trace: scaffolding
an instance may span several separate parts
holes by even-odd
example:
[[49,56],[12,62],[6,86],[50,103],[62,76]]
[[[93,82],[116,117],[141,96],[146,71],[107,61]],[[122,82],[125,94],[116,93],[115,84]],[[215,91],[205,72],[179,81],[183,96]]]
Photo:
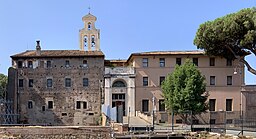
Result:
[[2,99],[0,99],[0,124],[2,125],[17,124],[17,122],[18,114],[16,114],[13,112],[13,108],[12,107],[13,101]]

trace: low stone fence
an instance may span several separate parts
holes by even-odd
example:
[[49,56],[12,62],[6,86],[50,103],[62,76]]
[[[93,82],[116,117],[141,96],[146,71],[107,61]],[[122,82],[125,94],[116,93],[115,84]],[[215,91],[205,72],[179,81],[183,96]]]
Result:
[[96,139],[94,138],[101,139],[110,139],[111,128],[109,127],[95,126],[44,126],[24,126],[26,127],[18,126],[13,126],[11,127],[0,127],[0,138],[10,138],[25,139],[23,138],[30,139],[86,139]]

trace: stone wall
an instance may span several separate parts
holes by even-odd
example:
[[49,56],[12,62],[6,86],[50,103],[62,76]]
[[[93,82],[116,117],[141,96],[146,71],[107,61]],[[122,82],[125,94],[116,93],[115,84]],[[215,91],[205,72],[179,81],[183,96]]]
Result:
[[110,127],[104,127],[94,126],[82,127],[62,126],[53,127],[55,126],[51,127],[0,127],[0,137],[4,137],[9,138],[11,137],[21,139],[25,138],[32,139],[85,139],[83,138],[90,139],[110,139]]
[[[20,61],[24,62],[25,67],[17,69],[18,73],[18,77],[15,78],[17,82],[14,86],[18,91],[18,101],[16,102],[18,106],[17,110],[20,115],[19,123],[35,125],[95,125],[99,123],[100,117],[101,95],[101,81],[103,80],[104,64],[104,57],[97,57],[92,56],[88,57],[77,57],[69,58],[71,57],[55,58],[34,58],[18,59],[14,62]],[[71,78],[71,87],[65,87],[65,78]],[[83,84],[83,78],[88,78],[89,85],[85,87]],[[52,79],[52,87],[47,87],[47,79]],[[33,68],[28,68],[27,65],[28,61],[33,61]],[[19,87],[19,79],[23,79],[23,87]],[[51,61],[51,67],[46,67],[46,61]],[[29,88],[29,80],[33,79],[33,86]],[[69,60],[70,65],[66,68],[65,64],[66,60]],[[87,60],[87,64],[83,66],[83,60]],[[52,108],[49,107],[49,101],[52,101]],[[81,104],[79,109],[77,105],[78,101]]]

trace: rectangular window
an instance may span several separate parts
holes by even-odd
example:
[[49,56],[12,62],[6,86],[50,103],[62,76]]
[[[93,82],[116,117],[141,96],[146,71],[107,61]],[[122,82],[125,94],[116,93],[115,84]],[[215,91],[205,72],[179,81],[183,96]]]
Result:
[[148,86],[148,77],[143,77],[143,86]]
[[45,111],[45,106],[42,106],[42,111]]
[[226,64],[226,66],[232,66],[232,60],[231,59],[227,59]]
[[227,76],[227,85],[232,85],[232,76]]
[[215,58],[210,58],[210,64],[209,62],[210,66],[215,66]]
[[28,61],[28,68],[33,68],[33,62],[32,61]]
[[76,109],[81,109],[81,101],[76,101]]
[[28,109],[32,109],[33,107],[33,102],[29,100],[28,103]]
[[160,76],[160,78],[159,83],[161,87],[163,81],[165,80],[165,76]]
[[87,109],[87,102],[83,102],[83,109]]
[[23,66],[23,62],[22,61],[18,61],[18,68],[22,68]]
[[142,112],[148,112],[148,106],[149,100],[142,100]]
[[33,79],[29,79],[29,84],[28,85],[29,87],[33,87]]
[[51,88],[52,86],[52,79],[47,79],[47,88]]
[[228,124],[232,124],[233,123],[233,119],[227,119],[226,122]]
[[198,58],[193,58],[193,62],[197,67],[198,65]]
[[65,67],[70,67],[70,62],[71,61],[67,60],[65,62]]
[[210,85],[215,85],[215,76],[210,76]]
[[176,58],[176,63],[177,65],[181,65],[181,58]]
[[176,124],[182,124],[182,119],[176,119]]
[[51,61],[47,61],[47,68],[51,68],[52,66]]
[[88,87],[88,78],[83,78],[83,87]]
[[87,67],[87,60],[83,60],[83,67]]
[[143,67],[148,67],[148,58],[144,58],[142,59]]
[[65,78],[65,87],[71,87],[71,78]]
[[159,61],[160,67],[165,67],[165,58],[160,58]]
[[226,111],[232,111],[232,99],[226,99]]
[[210,119],[210,124],[215,124],[216,123],[216,119]]
[[53,101],[48,101],[48,109],[53,109]]
[[215,111],[216,105],[216,99],[209,99],[209,111]]
[[159,100],[159,111],[165,111],[165,105],[164,100]]
[[19,87],[24,87],[24,83],[23,85],[24,80],[23,79],[19,79],[19,85],[18,83]]

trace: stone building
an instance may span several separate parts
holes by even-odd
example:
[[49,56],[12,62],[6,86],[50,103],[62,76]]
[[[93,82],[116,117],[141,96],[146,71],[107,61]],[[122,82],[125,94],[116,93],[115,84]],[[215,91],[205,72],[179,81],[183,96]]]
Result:
[[80,50],[41,50],[40,41],[37,41],[36,50],[30,50],[17,54],[11,56],[12,60],[12,66],[9,70],[9,82],[11,82],[9,87],[8,98],[14,102],[14,106],[13,111],[17,112],[20,116],[15,120],[19,123],[38,125],[93,125],[97,124],[101,113],[100,109],[101,105],[101,91],[104,69],[104,55],[100,50],[99,44],[100,40],[99,34],[99,30],[95,28],[96,17],[89,13],[89,14],[83,17],[84,28],[80,30]]

